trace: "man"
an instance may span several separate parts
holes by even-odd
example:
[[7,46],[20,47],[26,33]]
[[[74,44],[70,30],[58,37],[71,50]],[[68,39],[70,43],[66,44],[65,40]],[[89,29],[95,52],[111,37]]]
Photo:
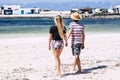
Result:
[[78,67],[78,71],[81,72],[81,63],[79,55],[80,55],[81,49],[84,49],[84,45],[85,37],[84,26],[78,21],[82,19],[82,16],[77,12],[73,12],[75,13],[71,13],[70,16],[70,18],[74,21],[72,22],[71,22],[69,26],[68,38],[68,40],[71,35],[71,43],[72,53],[75,58],[74,60],[73,67],[74,72],[77,64]]

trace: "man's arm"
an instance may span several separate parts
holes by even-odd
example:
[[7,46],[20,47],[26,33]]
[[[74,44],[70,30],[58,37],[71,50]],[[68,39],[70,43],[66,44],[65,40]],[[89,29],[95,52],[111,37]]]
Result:
[[82,49],[84,49],[85,45],[84,46],[85,38],[85,33],[83,29],[82,36]]
[[67,37],[67,41],[69,39],[72,32],[72,29],[69,29]]

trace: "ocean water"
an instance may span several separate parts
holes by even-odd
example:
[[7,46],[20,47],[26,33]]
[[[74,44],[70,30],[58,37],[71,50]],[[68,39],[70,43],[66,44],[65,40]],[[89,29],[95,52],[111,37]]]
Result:
[[[19,34],[24,33],[48,33],[49,31],[50,26],[54,25],[54,22],[52,18],[1,18],[0,21],[0,34],[12,34],[16,33],[14,34],[21,33]],[[85,27],[85,31],[88,32],[120,32],[120,19],[83,19],[80,21]],[[64,19],[64,22],[67,29],[68,31],[69,24],[72,20],[70,19]]]

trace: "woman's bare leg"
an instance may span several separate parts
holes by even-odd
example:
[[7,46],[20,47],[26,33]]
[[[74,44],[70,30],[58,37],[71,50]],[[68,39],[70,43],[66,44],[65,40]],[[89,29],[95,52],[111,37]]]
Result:
[[62,49],[57,49],[56,51],[54,48],[53,53],[55,60],[57,72],[57,75],[61,76],[61,72],[60,65],[61,64],[60,59],[60,55],[62,51]]

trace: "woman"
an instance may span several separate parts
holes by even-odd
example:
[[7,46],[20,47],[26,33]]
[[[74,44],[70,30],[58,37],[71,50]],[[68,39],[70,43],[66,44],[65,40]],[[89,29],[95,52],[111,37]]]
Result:
[[84,49],[84,45],[85,37],[84,26],[78,21],[82,19],[82,16],[77,12],[75,12],[70,14],[70,18],[73,20],[70,24],[69,27],[68,38],[68,40],[71,35],[71,43],[72,53],[75,59],[74,58],[73,68],[74,72],[77,65],[78,67],[78,72],[81,72],[81,64],[79,54],[80,56],[81,50],[82,49]]
[[[49,45],[48,46],[50,51],[52,47],[52,50],[55,60],[57,72],[58,77],[59,76],[61,76],[60,63],[60,56],[64,46],[64,42],[65,42],[65,46],[67,46],[67,41],[66,32],[66,28],[64,26],[62,17],[59,15],[57,15],[54,19],[55,25],[50,27],[49,34]],[[63,41],[64,40],[66,41]]]

